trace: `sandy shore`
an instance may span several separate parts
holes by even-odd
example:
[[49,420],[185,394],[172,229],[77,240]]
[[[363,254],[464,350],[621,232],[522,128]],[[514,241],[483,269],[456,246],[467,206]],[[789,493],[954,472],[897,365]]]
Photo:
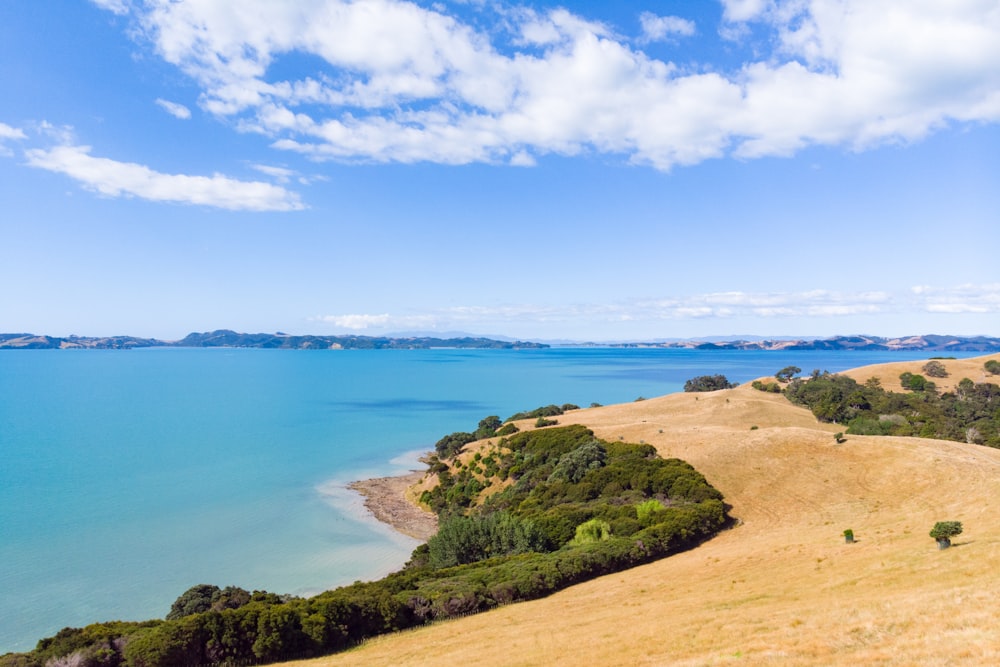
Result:
[[420,471],[415,471],[405,475],[370,479],[349,483],[348,488],[358,491],[364,498],[364,505],[379,520],[391,526],[401,533],[420,540],[426,540],[437,532],[437,516],[423,509],[410,500],[407,495],[408,489],[419,482],[425,474]]

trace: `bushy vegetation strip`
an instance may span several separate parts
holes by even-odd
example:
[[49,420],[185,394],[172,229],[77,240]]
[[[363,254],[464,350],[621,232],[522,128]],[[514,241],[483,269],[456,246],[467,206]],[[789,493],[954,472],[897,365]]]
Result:
[[[989,382],[975,383],[969,378],[960,379],[954,391],[940,393],[932,381],[921,375],[907,372],[900,375],[900,392],[886,390],[875,378],[862,385],[847,376],[814,371],[810,378],[793,380],[785,389],[786,396],[794,403],[808,407],[820,421],[847,424],[847,434],[913,436],[942,439],[1000,447],[1000,386]],[[933,365],[932,371],[940,373]]]
[[[444,437],[430,466],[440,483],[423,498],[441,517],[440,532],[415,550],[407,567],[378,581],[350,585],[306,599],[203,585],[195,586],[176,600],[166,621],[103,623],[64,631],[40,642],[34,652],[0,657],[1,667],[163,667],[255,664],[322,655],[352,646],[366,638],[549,594],[576,583],[646,563],[692,547],[723,529],[729,521],[720,493],[686,462],[660,458],[652,446],[598,440],[585,426],[567,426],[494,437],[490,448],[471,457],[463,451],[469,433]],[[503,427],[493,416],[482,421],[477,433],[495,433]]]

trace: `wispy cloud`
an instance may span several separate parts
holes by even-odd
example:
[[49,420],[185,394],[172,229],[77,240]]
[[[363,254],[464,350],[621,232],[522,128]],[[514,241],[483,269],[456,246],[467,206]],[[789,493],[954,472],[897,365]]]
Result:
[[956,314],[977,314],[1000,313],[1000,283],[977,285],[968,284],[950,288],[938,288],[926,286],[917,286],[912,288],[912,292],[924,310],[931,313]]
[[4,145],[6,141],[17,140],[21,140],[26,139],[26,135],[22,130],[0,122],[0,156],[12,156],[14,152]]
[[[274,137],[273,146],[319,159],[449,163],[489,162],[525,165],[546,154],[606,153],[663,169],[729,155],[744,159],[791,154],[815,144],[860,150],[886,143],[912,142],[949,123],[1000,121],[1000,14],[990,2],[961,3],[852,0],[724,0],[724,20],[717,28],[735,37],[757,38],[768,52],[729,71],[696,64],[682,68],[652,57],[612,30],[562,9],[543,12],[484,2],[473,11],[499,13],[491,24],[504,27],[489,33],[449,12],[445,4],[420,5],[399,0],[364,3],[330,0],[281,4],[268,0],[173,2],[158,0],[132,6],[137,25],[162,58],[185,72],[202,87],[201,104],[208,112],[236,120],[237,127]],[[691,33],[695,27],[682,19],[644,14],[639,41]],[[309,54],[323,61],[325,66],[289,80],[275,75],[274,63],[291,54]],[[98,4],[120,14],[128,9],[125,2],[102,0]]]
[[309,321],[325,324],[341,330],[359,331],[369,329],[376,329],[383,330],[400,328],[423,327],[435,328],[437,322],[436,318],[430,315],[400,316],[394,316],[387,313],[381,314],[359,314],[329,315],[310,317]]
[[61,145],[53,148],[26,150],[25,155],[30,166],[64,174],[72,178],[88,189],[109,197],[131,196],[152,201],[199,205],[231,210],[268,211],[290,211],[304,208],[297,193],[272,184],[258,181],[243,181],[216,174],[209,176],[196,176],[180,174],[165,174],[136,163],[118,161],[90,155],[90,146]]
[[656,299],[599,304],[511,304],[499,306],[466,305],[409,315],[373,314],[331,315],[312,318],[314,322],[321,322],[338,328],[355,330],[372,329],[384,330],[418,326],[430,329],[476,328],[481,329],[526,324],[649,322],[746,318],[761,320],[791,318],[831,318],[877,314],[896,307],[897,298],[886,292],[843,293],[815,290],[803,292],[769,293],[721,292]]
[[639,16],[643,34],[640,41],[647,42],[658,41],[673,36],[690,36],[695,34],[696,27],[694,22],[675,16],[659,16],[650,12],[644,12]]
[[191,112],[189,108],[181,104],[159,98],[155,100],[156,104],[162,108],[168,113],[176,118],[186,120],[191,118]]

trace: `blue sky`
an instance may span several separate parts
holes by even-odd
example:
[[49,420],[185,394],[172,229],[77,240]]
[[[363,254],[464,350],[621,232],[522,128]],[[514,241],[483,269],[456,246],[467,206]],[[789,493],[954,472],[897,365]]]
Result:
[[511,3],[477,0],[436,2],[216,0],[194,2],[109,0],[40,2],[16,0],[0,6],[0,331],[90,335],[132,334],[170,339],[214,328],[301,333],[465,332],[539,339],[624,340],[724,335],[1000,334],[1000,9],[993,0],[725,0],[721,2]]

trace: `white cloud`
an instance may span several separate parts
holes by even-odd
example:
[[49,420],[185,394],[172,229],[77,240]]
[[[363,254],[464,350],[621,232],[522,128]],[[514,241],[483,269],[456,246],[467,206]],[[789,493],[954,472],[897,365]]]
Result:
[[416,327],[433,329],[437,327],[437,318],[432,315],[422,315],[396,316],[385,313],[380,314],[362,314],[328,315],[310,317],[309,321],[330,325],[336,329],[358,331],[369,329],[376,329],[382,331],[390,329],[412,328]]
[[643,33],[642,38],[643,42],[658,41],[674,35],[685,36],[695,35],[696,29],[695,22],[675,16],[659,16],[650,12],[643,12],[639,17]]
[[112,12],[118,15],[125,15],[129,13],[129,0],[91,0],[92,3],[101,8]]
[[511,326],[566,324],[600,325],[627,322],[660,326],[663,321],[755,319],[826,319],[879,314],[896,307],[894,295],[884,292],[843,293],[820,290],[802,292],[751,293],[737,292],[711,293],[659,299],[597,304],[576,303],[556,304],[511,304],[491,306],[473,305],[457,306],[408,315],[372,314],[331,315],[315,317],[310,320],[349,330],[378,329],[383,331],[404,328],[486,330],[510,330]]
[[191,118],[191,112],[189,108],[181,104],[159,98],[155,100],[157,105],[164,109],[168,113],[178,119],[186,120]]
[[91,156],[88,146],[61,145],[48,149],[29,149],[25,153],[29,165],[70,176],[88,189],[110,197],[133,196],[152,201],[201,205],[230,210],[273,211],[300,210],[304,207],[297,194],[275,185],[257,181],[242,181],[216,174],[210,177],[160,173],[140,164],[116,161],[111,159]]
[[955,314],[977,314],[1000,313],[1000,283],[977,285],[968,284],[949,288],[938,288],[927,286],[915,286],[911,290],[918,300],[919,305],[928,312],[932,313]]
[[22,130],[0,122],[0,156],[12,156],[13,152],[3,144],[7,141],[14,140],[21,140],[26,139],[26,135]]
[[26,134],[21,129],[10,126],[4,123],[0,122],[0,141],[11,140],[21,140],[26,138]]
[[[430,8],[399,0],[296,2],[205,0],[197,3],[151,0],[135,11],[142,29],[162,57],[191,76],[202,87],[201,106],[212,113],[234,119],[238,128],[271,135],[274,148],[299,152],[313,158],[351,161],[528,164],[545,154],[607,153],[662,169],[730,155],[745,159],[792,154],[814,144],[860,150],[886,143],[916,141],[948,123],[1000,121],[1000,12],[990,0],[945,3],[935,0],[724,0],[723,31],[753,24],[770,52],[727,73],[708,63],[682,70],[633,48],[607,27],[560,9],[545,13],[501,7],[497,31],[486,33],[448,13],[446,4]],[[682,19],[646,14],[643,19],[645,38],[692,34],[694,26]],[[323,65],[292,79],[276,78],[272,65],[292,53],[314,56]],[[102,6],[122,9],[125,4],[104,0]],[[473,11],[492,11],[497,5],[476,5]]]

